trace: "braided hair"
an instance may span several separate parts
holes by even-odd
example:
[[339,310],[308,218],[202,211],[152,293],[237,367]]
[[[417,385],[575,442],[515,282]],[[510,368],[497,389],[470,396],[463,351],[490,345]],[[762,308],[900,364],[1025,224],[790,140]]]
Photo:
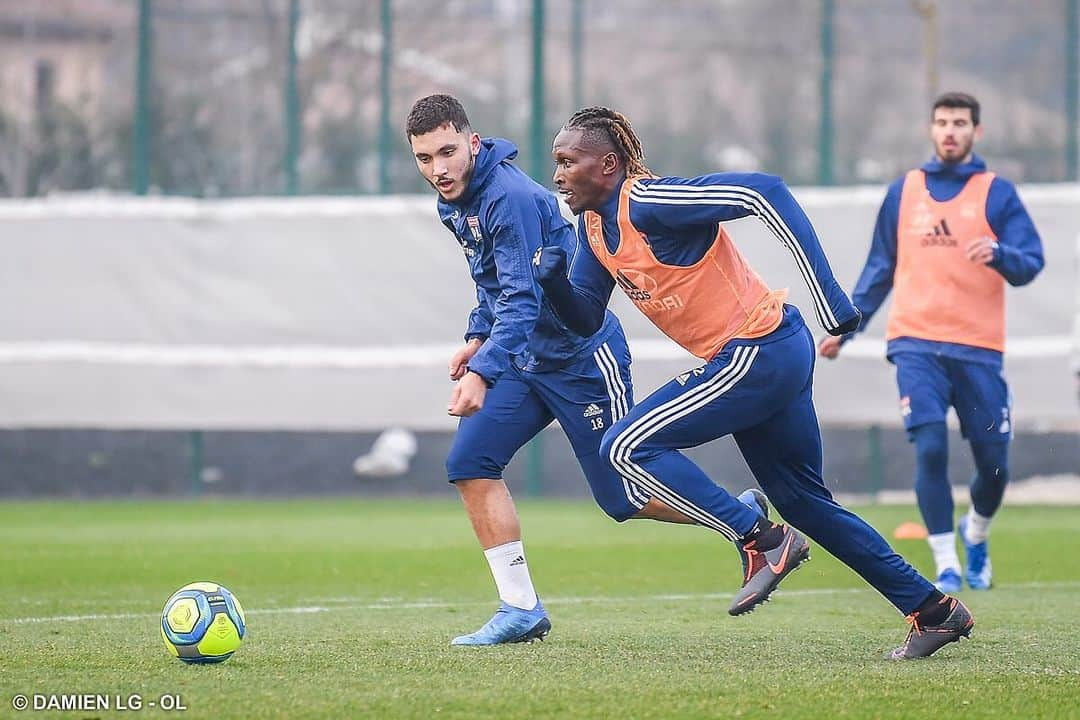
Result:
[[572,115],[564,127],[568,130],[581,130],[591,141],[610,142],[625,163],[627,176],[653,175],[645,164],[643,148],[628,119],[620,113],[607,107],[593,106],[579,110]]

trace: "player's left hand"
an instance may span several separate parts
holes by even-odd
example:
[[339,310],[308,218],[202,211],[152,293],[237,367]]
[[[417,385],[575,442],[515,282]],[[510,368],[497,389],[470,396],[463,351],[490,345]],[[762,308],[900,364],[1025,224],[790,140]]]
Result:
[[471,416],[482,407],[486,393],[487,385],[483,377],[476,373],[470,371],[465,373],[454,389],[448,404],[448,414],[452,416],[463,417]]
[[989,237],[984,236],[974,240],[967,246],[966,251],[967,258],[973,262],[981,264],[987,264],[993,260],[997,242]]

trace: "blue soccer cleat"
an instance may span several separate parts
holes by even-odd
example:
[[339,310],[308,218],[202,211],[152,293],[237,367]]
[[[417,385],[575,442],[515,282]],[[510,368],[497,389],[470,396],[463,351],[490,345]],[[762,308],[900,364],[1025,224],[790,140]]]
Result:
[[959,522],[959,531],[966,555],[967,562],[966,579],[970,588],[974,590],[989,590],[992,585],[992,569],[988,551],[988,540],[975,544],[969,543],[966,536],[967,518],[965,515]]
[[934,585],[940,593],[949,594],[959,592],[962,588],[962,582],[959,572],[953,568],[945,568],[939,575]]
[[538,639],[542,641],[550,631],[551,624],[544,608],[538,599],[536,606],[531,610],[525,610],[511,606],[502,602],[492,618],[476,632],[456,637],[451,641],[451,645],[462,646],[482,646],[509,643],[533,642]]

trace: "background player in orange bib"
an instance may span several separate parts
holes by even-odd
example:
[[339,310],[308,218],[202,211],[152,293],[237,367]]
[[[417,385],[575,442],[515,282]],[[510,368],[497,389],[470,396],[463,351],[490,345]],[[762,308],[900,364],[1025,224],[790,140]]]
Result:
[[[916,493],[936,565],[938,589],[950,593],[961,589],[961,574],[953,525],[954,506],[948,477],[946,411],[954,406],[964,435],[970,443],[977,471],[970,487],[971,507],[959,524],[967,561],[966,578],[971,589],[988,590],[992,581],[988,542],[991,519],[1001,505],[1008,478],[1007,449],[1012,435],[1011,400],[1002,369],[1005,340],[1005,282],[1015,286],[1028,284],[1044,266],[1041,240],[1012,183],[987,171],[985,162],[972,151],[982,133],[979,102],[967,93],[942,94],[933,105],[930,131],[936,157],[892,184],[880,209],[870,252],[852,297],[866,325],[891,290],[895,290],[887,327],[887,358],[896,365],[902,419],[917,452]],[[824,357],[835,358],[850,335],[822,339],[819,350]]]
[[[820,433],[812,400],[814,342],[797,308],[784,303],[786,291],[772,291],[747,263],[720,223],[748,216],[758,217],[793,255],[795,265],[811,291],[817,320],[831,333],[842,334],[858,327],[860,316],[835,279],[812,225],[780,178],[754,173],[717,173],[694,178],[654,177],[645,166],[641,144],[624,115],[598,106],[575,113],[554,140],[555,185],[578,218],[578,240],[590,250],[577,252],[568,271],[564,248],[546,246],[538,259],[540,281],[547,297],[566,325],[586,335],[602,324],[606,305],[616,285],[667,335],[706,363],[675,378],[629,410],[603,437],[600,454],[614,469],[694,522],[714,529],[732,540],[741,551],[745,576],[728,612],[741,615],[764,601],[788,573],[809,557],[805,533],[851,567],[893,603],[913,624],[906,643],[892,652],[894,658],[924,657],[970,633],[974,620],[962,603],[939,592],[893,550],[871,526],[835,502],[821,478],[822,455]],[[769,500],[798,530],[763,519],[716,484],[680,451],[731,434]]]

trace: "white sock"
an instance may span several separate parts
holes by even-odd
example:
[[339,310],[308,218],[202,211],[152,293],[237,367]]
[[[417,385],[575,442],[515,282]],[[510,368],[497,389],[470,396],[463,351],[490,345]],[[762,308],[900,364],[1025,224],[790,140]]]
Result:
[[954,531],[945,533],[933,534],[928,536],[928,543],[931,549],[939,576],[946,569],[952,569],[959,574],[960,568],[960,563],[956,547],[956,540]]
[[513,541],[485,550],[484,554],[488,561],[501,600],[514,607],[530,610],[536,606],[538,599],[531,580],[521,541]]
[[992,518],[979,515],[972,506],[967,513],[967,519],[965,531],[965,538],[969,544],[979,544],[986,541],[988,538]]

